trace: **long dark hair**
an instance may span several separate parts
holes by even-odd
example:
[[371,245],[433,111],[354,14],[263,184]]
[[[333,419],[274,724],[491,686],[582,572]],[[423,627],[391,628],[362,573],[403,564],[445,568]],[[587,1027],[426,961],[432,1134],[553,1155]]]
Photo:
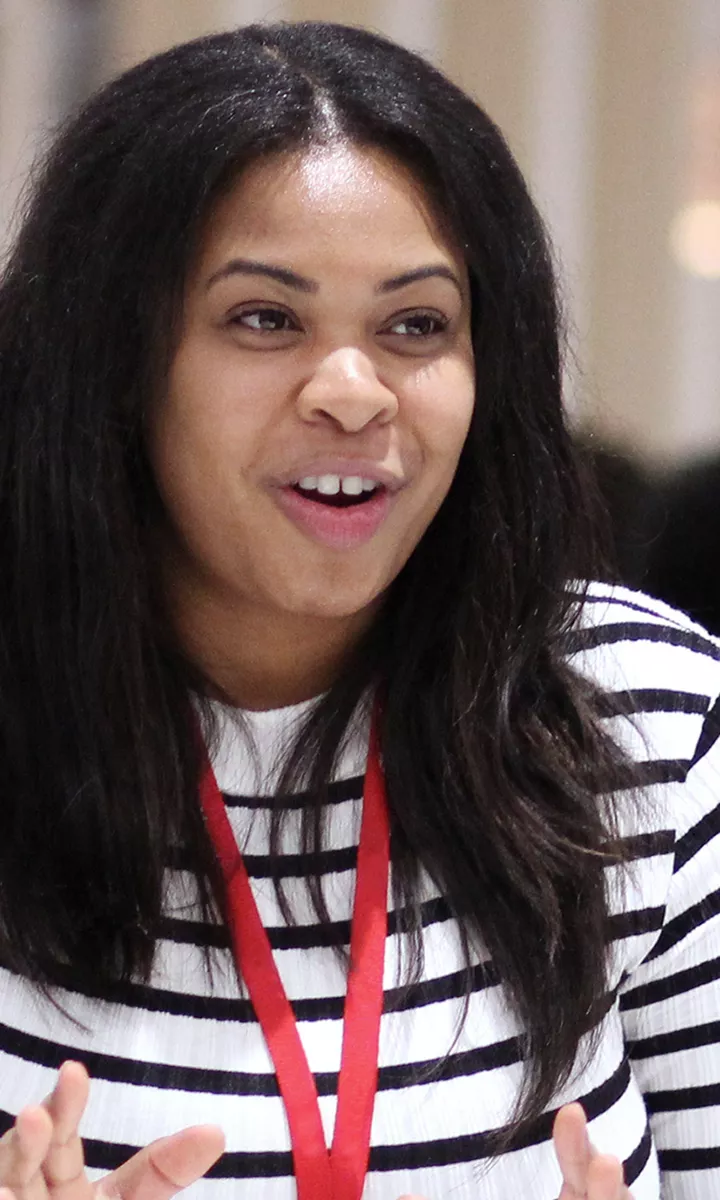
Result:
[[370,686],[382,693],[381,738],[392,823],[395,902],[403,911],[418,973],[418,872],[421,864],[437,881],[462,930],[469,969],[474,946],[483,942],[527,1031],[527,1081],[519,1119],[538,1114],[571,1069],[580,1038],[596,1021],[605,989],[606,900],[602,866],[613,854],[597,797],[615,778],[616,754],[599,732],[600,699],[565,662],[564,639],[582,598],[567,582],[589,568],[588,496],[562,413],[558,307],[545,234],[513,158],[497,128],[470,99],[420,58],[370,33],[337,25],[304,23],[240,29],[183,45],[136,67],[105,87],[61,133],[35,185],[0,294],[0,772],[3,784],[0,848],[0,952],[6,965],[47,986],[70,967],[77,979],[148,977],[156,939],[169,843],[191,848],[206,910],[213,906],[215,867],[196,801],[197,753],[189,694],[203,685],[168,633],[154,588],[148,546],[158,506],[143,447],[143,421],[166,368],[188,262],[213,199],[253,160],[338,136],[385,149],[413,170],[464,250],[471,278],[477,397],[473,422],[449,496],[391,590],[381,614],[337,683],[311,717],[283,785],[309,768],[317,804],[307,810],[307,843],[321,842],[323,791],[346,725]]

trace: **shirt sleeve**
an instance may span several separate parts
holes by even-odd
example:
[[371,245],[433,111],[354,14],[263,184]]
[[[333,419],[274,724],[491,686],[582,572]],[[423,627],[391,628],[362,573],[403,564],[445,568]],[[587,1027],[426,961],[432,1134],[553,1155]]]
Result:
[[661,1170],[663,1200],[717,1200],[720,1195],[720,701],[709,709],[683,785],[678,788],[677,832],[672,877],[668,889],[662,928],[649,953],[624,981],[618,996],[629,1061],[646,1103]]

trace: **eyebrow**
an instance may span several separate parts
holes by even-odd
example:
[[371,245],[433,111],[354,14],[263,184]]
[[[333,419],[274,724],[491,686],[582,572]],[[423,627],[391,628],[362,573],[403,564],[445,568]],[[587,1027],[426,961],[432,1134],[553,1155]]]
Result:
[[264,276],[295,290],[306,293],[315,293],[320,289],[318,284],[288,269],[245,258],[235,258],[228,262],[211,276],[206,285],[206,290],[210,289],[213,285],[221,280],[236,274],[252,276]]
[[[206,291],[219,281],[234,275],[257,276],[269,278],[294,290],[308,294],[313,294],[319,292],[319,284],[289,269],[246,258],[234,258],[212,274],[206,285]],[[420,267],[385,280],[377,286],[376,291],[380,294],[387,294],[401,289],[413,283],[434,277],[446,279],[452,283],[463,296],[463,289],[458,277],[447,265],[439,263]]]
[[457,274],[444,264],[430,264],[398,275],[384,281],[378,286],[377,291],[382,294],[386,294],[398,290],[415,282],[430,278],[437,277],[450,281],[463,296],[463,289]]

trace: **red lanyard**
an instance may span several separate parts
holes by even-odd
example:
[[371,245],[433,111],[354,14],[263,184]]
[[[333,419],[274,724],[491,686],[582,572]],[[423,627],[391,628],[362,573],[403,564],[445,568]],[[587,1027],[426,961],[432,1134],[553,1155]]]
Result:
[[331,1152],[326,1147],[315,1083],[301,1043],[292,1009],[273,959],[269,940],[260,918],[243,861],[211,766],[207,763],[200,789],[205,819],[221,865],[226,888],[229,923],[236,963],[245,981],[271,1055],[288,1119],[299,1200],[360,1200],[368,1164],[371,1126],[377,1081],[379,1028],[383,1002],[383,973],[387,918],[387,894],[389,867],[389,831],[384,782],[373,721],[365,781],[350,948],[350,966],[345,1003],[341,1063],[338,1084],[337,1109]]

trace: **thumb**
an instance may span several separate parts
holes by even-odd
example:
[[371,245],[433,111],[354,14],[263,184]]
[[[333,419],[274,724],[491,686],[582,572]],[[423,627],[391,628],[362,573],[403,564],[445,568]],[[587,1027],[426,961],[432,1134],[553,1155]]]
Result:
[[224,1150],[225,1141],[223,1131],[216,1125],[190,1127],[170,1136],[156,1140],[141,1150],[119,1168],[99,1181],[95,1186],[96,1200],[168,1200],[179,1191],[193,1183],[207,1172]]
[[562,1107],[558,1112],[553,1125],[553,1139],[557,1160],[561,1170],[563,1179],[563,1188],[559,1200],[567,1200],[571,1197],[582,1197],[586,1195],[588,1172],[593,1153],[589,1140],[585,1113],[577,1102]]

